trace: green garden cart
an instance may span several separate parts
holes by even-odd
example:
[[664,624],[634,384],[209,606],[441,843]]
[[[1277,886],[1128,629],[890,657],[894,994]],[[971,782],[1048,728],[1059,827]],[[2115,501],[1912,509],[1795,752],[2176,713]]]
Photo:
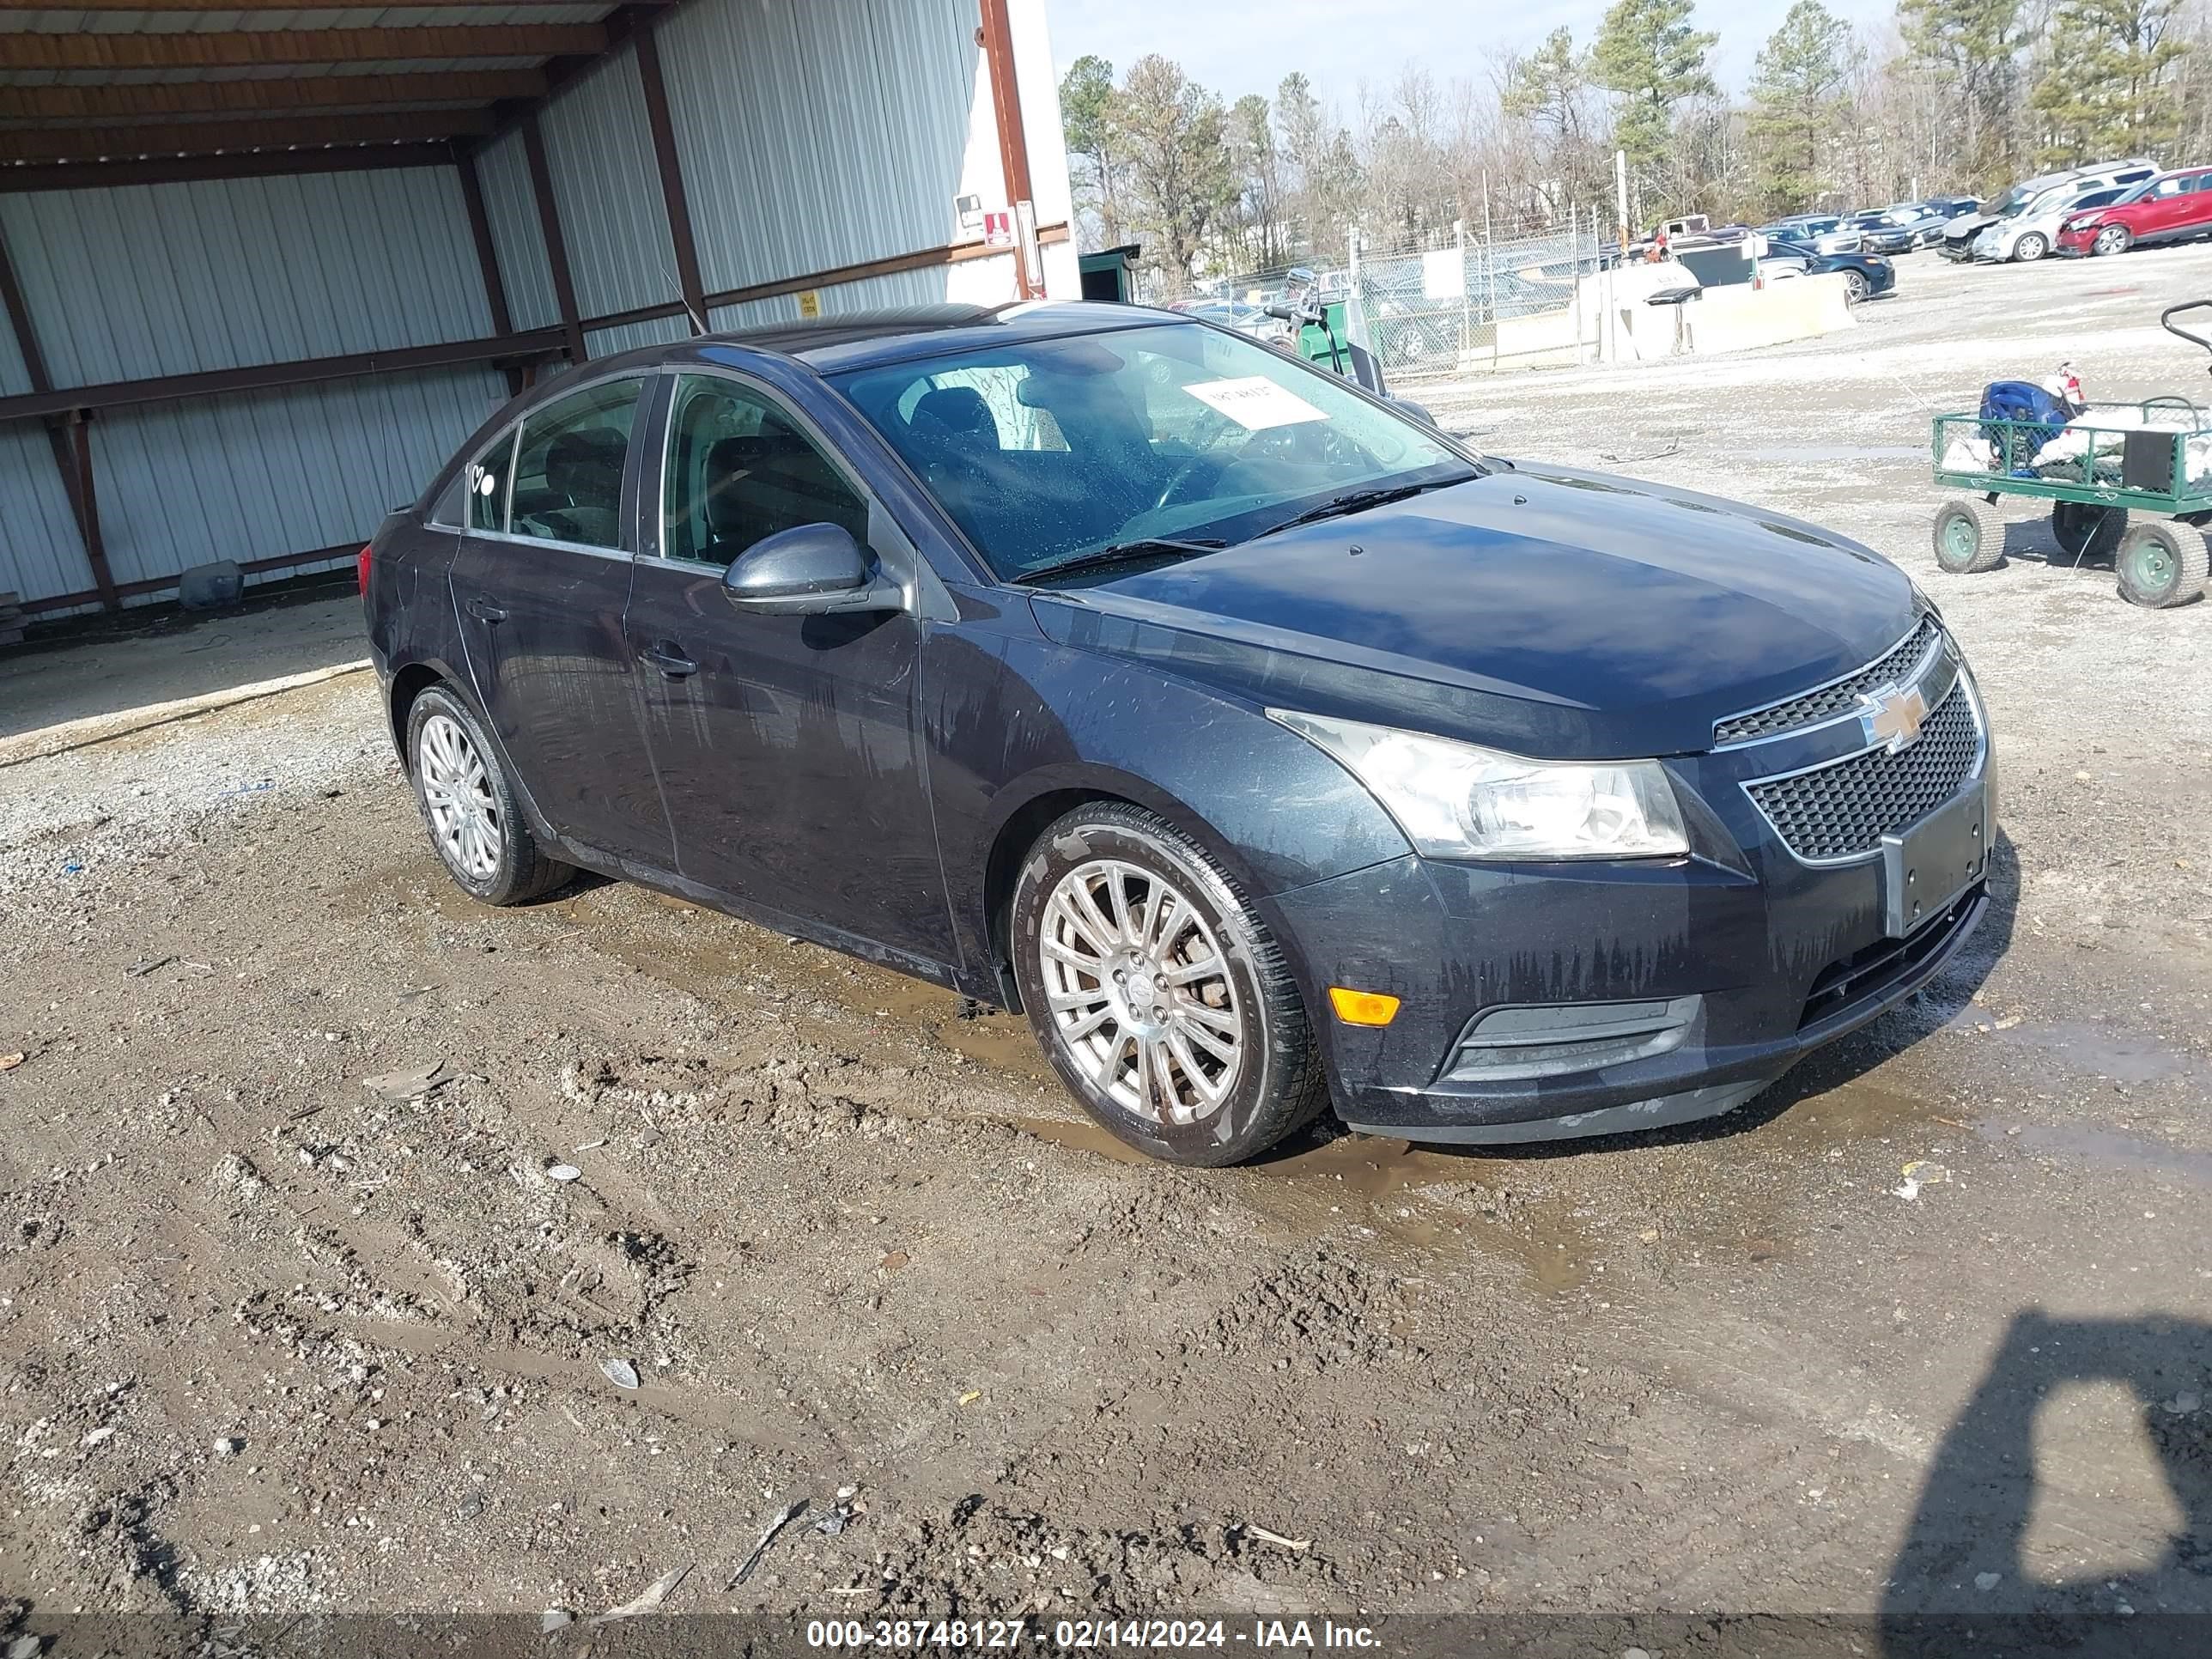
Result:
[[[1987,412],[1937,415],[1931,436],[1936,484],[1978,495],[1991,507],[2005,494],[2049,500],[2055,538],[2075,562],[2112,558],[2122,598],[2140,606],[2166,608],[2188,603],[2204,591],[2212,556],[2202,531],[2212,519],[2212,413],[2177,395],[2126,404],[2094,404],[2071,420],[1991,418]],[[1942,571],[1959,575],[1993,569],[2003,558],[2002,527],[1970,501],[1949,500],[1938,508],[1933,525],[1934,556]],[[2167,331],[2212,352],[2212,339],[2175,321],[2184,313],[2212,310],[2212,299],[2167,307],[2160,319]]]

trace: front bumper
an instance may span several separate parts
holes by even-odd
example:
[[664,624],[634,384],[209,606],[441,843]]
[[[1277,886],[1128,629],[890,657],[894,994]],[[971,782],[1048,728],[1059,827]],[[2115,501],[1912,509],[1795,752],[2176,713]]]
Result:
[[[1930,895],[1930,912],[1902,930],[1896,864],[1887,855],[1814,865],[1794,857],[1742,785],[1802,763],[1806,745],[1792,738],[1668,763],[1692,823],[1692,857],[1667,861],[1489,866],[1425,860],[1413,854],[1274,897],[1267,908],[1316,1010],[1327,1010],[1329,985],[1397,995],[1400,1011],[1388,1027],[1360,1029],[1322,1018],[1319,1030],[1340,1115],[1354,1129],[1427,1141],[1502,1143],[1555,1139],[1656,1127],[1723,1114],[1752,1097],[1804,1055],[1881,1016],[1944,971],[1989,908],[1986,856],[1960,890]],[[1978,791],[1986,848],[1994,835],[1994,787],[1983,721]],[[1805,744],[1860,742],[1838,735]]]

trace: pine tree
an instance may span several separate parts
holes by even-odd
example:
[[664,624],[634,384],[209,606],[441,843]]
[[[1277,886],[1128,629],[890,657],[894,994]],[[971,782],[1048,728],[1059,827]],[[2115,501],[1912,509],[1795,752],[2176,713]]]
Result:
[[1850,51],[1850,29],[1818,0],[1797,0],[1758,55],[1751,90],[1753,105],[1748,127],[1757,149],[1756,184],[1763,212],[1773,216],[1809,205],[1826,176],[1820,163],[1829,149],[1843,106]]
[[1188,79],[1180,65],[1159,54],[1149,54],[1132,66],[1117,99],[1115,120],[1129,185],[1130,218],[1152,246],[1147,249],[1175,283],[1188,282],[1204,238],[1237,194],[1224,143],[1225,113],[1218,95]]
[[1121,228],[1115,185],[1117,140],[1114,125],[1117,94],[1112,63],[1095,55],[1084,55],[1071,65],[1059,88],[1065,145],[1072,156],[1081,158],[1088,175],[1076,180],[1097,214],[1105,246],[1118,244]]
[[1615,141],[1638,178],[1650,181],[1661,196],[1666,193],[1662,181],[1672,156],[1676,107],[1692,96],[1713,94],[1717,89],[1706,58],[1718,36],[1692,28],[1693,0],[1617,0],[1604,18],[1589,57],[1595,82],[1623,98],[1615,126]]
[[2179,8],[2175,0],[2062,0],[2054,16],[2040,76],[2029,102],[2039,130],[2039,161],[2056,166],[2136,155],[2163,155],[2174,143],[2182,127],[2175,67],[2187,47],[2177,33]]

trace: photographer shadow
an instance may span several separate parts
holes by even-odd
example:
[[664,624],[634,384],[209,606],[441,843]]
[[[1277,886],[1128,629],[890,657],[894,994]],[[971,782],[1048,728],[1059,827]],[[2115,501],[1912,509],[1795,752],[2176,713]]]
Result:
[[[1986,1375],[1939,1447],[1884,1590],[1881,1620],[1882,1659],[1954,1659],[1964,1653],[2081,1656],[2081,1659],[2197,1659],[2212,1651],[2212,1324],[2181,1317],[2070,1318],[2030,1309],[2016,1314]],[[2069,1535],[2069,1553],[2095,1555],[2094,1517],[2065,1515],[2065,1498],[2039,1485],[2034,1439],[2038,1416],[2063,1389],[2115,1383],[2132,1393],[2143,1439],[2180,1515],[2157,1559],[2130,1571],[2052,1581],[2029,1561],[2030,1529],[2039,1496],[2060,1505],[2054,1530]]]

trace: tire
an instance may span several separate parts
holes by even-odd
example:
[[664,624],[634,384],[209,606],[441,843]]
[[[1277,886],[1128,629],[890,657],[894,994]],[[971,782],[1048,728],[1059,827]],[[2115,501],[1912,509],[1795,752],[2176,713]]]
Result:
[[409,710],[406,756],[415,794],[434,848],[458,885],[480,902],[495,907],[527,902],[559,887],[574,875],[573,867],[544,856],[532,834],[502,766],[474,714],[444,686],[422,690]]
[[1937,567],[1950,574],[1979,574],[1996,568],[2003,559],[2002,536],[1991,534],[1992,527],[1972,501],[1948,501],[1936,514],[1932,529],[1933,547]]
[[1844,271],[1848,303],[1855,305],[1867,300],[1870,291],[1870,282],[1864,273],[1854,269],[1848,269]]
[[2039,234],[2031,233],[2022,235],[2016,243],[2012,256],[2014,262],[2032,263],[2042,259],[2049,252],[2049,240]]
[[2124,507],[2103,507],[2057,501],[2052,506],[2052,530],[2061,550],[2076,563],[2101,563],[2112,558],[2128,527],[2128,512]]
[[2172,608],[2196,599],[2205,589],[2212,554],[2201,532],[2162,520],[2136,525],[2124,537],[2115,556],[2120,595],[2130,603],[2148,608]]
[[[1317,1042],[1282,953],[1233,877],[1192,839],[1158,816],[1127,804],[1097,802],[1074,809],[1045,830],[1023,862],[1012,898],[1008,936],[1018,984],[1034,1034],[1065,1085],[1095,1120],[1120,1139],[1158,1160],[1195,1167],[1223,1167],[1255,1157],[1321,1113],[1328,1098]],[[1131,1001],[1131,986],[1158,1003]]]
[[2134,241],[2132,231],[2124,224],[2109,224],[2100,228],[2094,238],[2091,249],[2092,255],[2107,255],[2125,252]]

